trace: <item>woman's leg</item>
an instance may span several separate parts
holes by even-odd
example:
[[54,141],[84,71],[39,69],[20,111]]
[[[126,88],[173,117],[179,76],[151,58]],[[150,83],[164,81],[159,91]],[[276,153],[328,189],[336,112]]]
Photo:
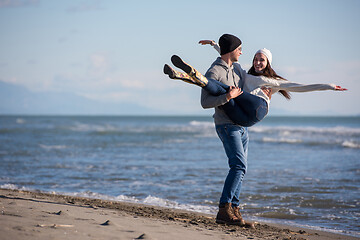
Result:
[[[226,104],[222,106],[222,107],[231,120],[235,123],[245,127],[251,126],[261,120],[266,116],[267,112],[267,104],[265,100],[261,98],[246,92],[244,92],[234,99],[232,99]],[[204,76],[198,71],[190,65],[184,62],[179,56],[173,55],[171,58],[172,63],[176,66],[185,71],[188,75],[192,77],[193,81],[199,86],[203,88],[208,91],[211,95],[218,96],[224,94],[228,92],[230,88],[229,86],[218,81],[212,79],[208,79]]]
[[164,73],[168,75],[171,79],[179,79],[184,81],[188,83],[197,85],[203,88],[208,91],[211,95],[218,96],[227,93],[230,88],[229,86],[218,81],[211,79],[207,79],[206,77],[202,76],[202,80],[201,82],[196,79],[195,79],[189,75],[189,74],[177,71],[170,67],[169,65],[165,64],[164,67]]
[[163,70],[163,72],[169,76],[169,78],[173,79],[177,79],[182,80],[188,83],[197,85],[193,78],[186,73],[183,73],[175,70],[169,66],[170,65],[165,64]]
[[216,96],[222,95],[227,93],[230,89],[230,86],[229,86],[218,81],[213,79],[207,79],[208,83],[204,86],[202,88],[211,94],[211,95]]
[[268,111],[268,107],[267,103],[264,99],[251,94],[244,91],[242,94],[235,98],[230,100],[230,101],[222,106],[221,107],[232,121],[237,124],[242,126],[249,127],[262,120],[266,115]]

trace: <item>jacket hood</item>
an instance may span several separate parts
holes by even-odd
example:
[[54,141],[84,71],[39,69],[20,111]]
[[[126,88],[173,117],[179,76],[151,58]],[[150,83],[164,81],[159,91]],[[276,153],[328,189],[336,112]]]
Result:
[[220,58],[222,57],[219,57],[213,62],[212,66],[216,65],[220,66],[226,70],[227,71],[229,71],[231,68],[225,61]]

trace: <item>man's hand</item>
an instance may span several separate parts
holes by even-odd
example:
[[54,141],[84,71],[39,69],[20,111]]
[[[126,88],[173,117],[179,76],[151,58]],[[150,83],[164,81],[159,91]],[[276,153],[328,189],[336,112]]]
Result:
[[272,93],[272,89],[271,88],[261,87],[261,89],[269,98],[270,99],[271,99]]
[[243,93],[243,91],[241,90],[242,89],[237,87],[231,86],[229,91],[226,95],[227,100],[229,101],[231,99],[235,98]]

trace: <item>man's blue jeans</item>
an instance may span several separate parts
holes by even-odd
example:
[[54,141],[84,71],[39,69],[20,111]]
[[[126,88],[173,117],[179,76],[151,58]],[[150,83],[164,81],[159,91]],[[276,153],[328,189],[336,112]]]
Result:
[[240,202],[239,198],[241,189],[242,181],[244,176],[246,172],[247,164],[247,158],[249,137],[247,128],[238,125],[228,124],[223,125],[217,125],[216,128],[217,133],[223,144],[226,154],[228,158],[228,162],[230,169],[226,178],[223,189],[222,195],[220,199],[220,205],[224,205],[226,203],[232,203],[233,206],[238,206]]

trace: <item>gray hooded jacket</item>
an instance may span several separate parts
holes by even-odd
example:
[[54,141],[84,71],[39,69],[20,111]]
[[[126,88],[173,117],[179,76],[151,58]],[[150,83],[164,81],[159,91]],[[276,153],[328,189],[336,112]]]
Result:
[[[234,68],[233,65],[231,67],[224,61],[219,57],[218,57],[208,70],[205,75],[209,79],[213,79],[221,82],[229,86],[234,86],[238,87],[243,88],[243,84],[241,80],[246,73],[246,71],[240,68]],[[214,96],[208,93],[206,90],[202,89],[201,94],[201,104],[204,109],[215,108],[215,112],[213,116],[216,125],[227,124],[234,124],[228,117],[226,114],[219,106],[223,105],[228,102],[226,98],[226,94],[218,96]]]

